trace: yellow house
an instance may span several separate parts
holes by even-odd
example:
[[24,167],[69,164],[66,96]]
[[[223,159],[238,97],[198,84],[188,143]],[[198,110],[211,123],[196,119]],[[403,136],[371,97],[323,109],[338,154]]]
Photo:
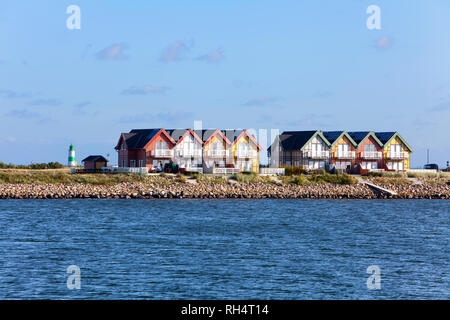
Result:
[[202,139],[203,143],[203,173],[214,173],[214,168],[225,168],[229,166],[230,162],[232,166],[232,161],[230,155],[231,142],[226,138],[222,131],[215,129],[210,129],[206,130],[196,130],[195,133]]
[[232,143],[231,148],[231,154],[233,163],[235,168],[241,169],[243,171],[248,171],[252,172],[259,173],[259,153],[261,148],[256,140],[248,131],[244,129],[245,130],[223,130],[224,134],[227,138]]
[[414,151],[411,147],[401,135],[397,132],[376,132],[375,134],[379,140],[383,143],[383,162],[386,169],[390,170],[401,171],[405,171],[410,169],[410,154]]

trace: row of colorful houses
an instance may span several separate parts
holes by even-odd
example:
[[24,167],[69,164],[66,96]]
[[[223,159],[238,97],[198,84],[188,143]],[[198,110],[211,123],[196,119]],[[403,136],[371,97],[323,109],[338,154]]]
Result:
[[[246,130],[227,130],[211,129],[203,130],[155,128],[151,129],[134,129],[127,133],[122,133],[115,148],[118,153],[118,163],[121,168],[146,168],[150,171],[162,171],[167,164],[175,164],[182,170],[206,173],[221,173],[220,169],[228,168],[243,171],[259,172],[260,154],[261,148],[254,136]],[[410,155],[413,150],[403,137],[397,132],[384,132],[362,131],[355,132],[339,131],[317,131],[286,131],[276,137],[271,146],[267,149],[270,167],[292,166],[307,169],[324,169],[328,170],[337,169],[343,171],[355,173],[364,171],[380,169],[396,171],[404,171],[410,169]]]
[[127,133],[122,133],[115,148],[118,153],[118,167],[136,167],[141,168],[145,167],[150,171],[161,171],[166,164],[175,163],[181,170],[209,173],[221,172],[219,169],[236,169],[240,171],[248,171],[259,172],[259,153],[261,148],[255,138],[245,130],[224,130],[214,129],[204,130],[152,128],[154,129],[134,129]]
[[398,132],[384,132],[362,131],[355,132],[339,131],[287,131],[276,137],[273,143],[268,149],[269,164],[274,167],[285,166],[301,167],[307,169],[335,169],[355,173],[379,169],[398,171],[404,171],[410,169],[410,155],[414,150]]

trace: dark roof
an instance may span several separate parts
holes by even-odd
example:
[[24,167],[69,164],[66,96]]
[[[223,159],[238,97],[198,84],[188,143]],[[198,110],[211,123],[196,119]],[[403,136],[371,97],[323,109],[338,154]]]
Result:
[[131,133],[127,133],[123,134],[124,138],[125,138],[128,149],[140,149],[144,148],[147,144],[161,129],[162,128],[156,128],[152,129],[134,129],[129,132]]
[[98,162],[96,161],[108,162],[108,160],[102,156],[100,155],[91,155],[81,161],[84,162]]
[[165,130],[174,141],[177,142],[185,135],[188,130],[189,129],[167,129]]
[[231,129],[227,129],[225,130],[221,130],[222,132],[229,141],[233,143],[244,131],[245,130],[237,130]]
[[323,134],[328,141],[332,144],[339,138],[344,131],[324,131]]
[[357,144],[359,145],[364,138],[371,132],[369,131],[359,131],[355,132],[348,132],[348,133]]
[[396,132],[375,132],[375,134],[380,141],[384,144],[392,138],[392,136],[396,134]]
[[202,141],[205,142],[218,130],[216,129],[206,129],[202,130],[193,130]]
[[412,148],[401,135],[397,132],[375,132],[375,136],[384,144],[385,144],[395,136],[401,140],[404,144],[410,151],[410,152],[414,152]]
[[296,150],[300,149],[315,135],[317,131],[286,131],[279,135],[280,144],[284,150]]

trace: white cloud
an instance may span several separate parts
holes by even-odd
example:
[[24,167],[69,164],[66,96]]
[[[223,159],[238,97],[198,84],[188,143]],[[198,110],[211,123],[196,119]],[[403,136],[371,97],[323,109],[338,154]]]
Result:
[[377,39],[375,43],[375,47],[378,49],[387,49],[393,46],[393,42],[392,38],[385,36]]
[[169,87],[157,87],[146,85],[148,86],[136,87],[138,86],[133,86],[129,88],[122,91],[122,94],[135,95],[144,95],[154,93],[159,93],[161,94],[166,92],[166,91],[170,89]]
[[223,51],[222,49],[218,48],[218,49],[212,52],[198,57],[197,60],[202,61],[204,61],[210,63],[218,62],[224,58]]
[[167,63],[177,61],[183,59],[188,50],[190,49],[188,45],[183,42],[179,41],[178,41],[174,43],[169,45],[163,52],[161,56],[161,61]]
[[97,59],[102,60],[112,60],[110,61],[119,60],[126,60],[129,58],[124,52],[128,47],[127,45],[122,43],[123,44],[114,44],[110,46],[103,49],[96,54]]
[[278,97],[263,97],[261,98],[257,98],[249,100],[245,103],[242,105],[247,106],[263,106],[272,105],[280,100],[282,100]]

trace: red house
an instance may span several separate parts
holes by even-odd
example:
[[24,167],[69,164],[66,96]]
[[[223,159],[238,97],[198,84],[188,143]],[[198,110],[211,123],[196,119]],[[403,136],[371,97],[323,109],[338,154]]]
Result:
[[122,133],[115,148],[118,152],[118,163],[119,167],[146,167],[150,170],[162,170],[165,164],[171,162],[174,156],[174,147],[176,143],[164,129],[160,128],[153,129],[134,129],[127,133]]
[[357,158],[356,163],[358,168],[363,170],[382,169],[383,167],[383,144],[376,136],[374,132],[370,131],[365,131],[361,132],[347,132],[351,137],[357,144],[356,148],[357,152]]

